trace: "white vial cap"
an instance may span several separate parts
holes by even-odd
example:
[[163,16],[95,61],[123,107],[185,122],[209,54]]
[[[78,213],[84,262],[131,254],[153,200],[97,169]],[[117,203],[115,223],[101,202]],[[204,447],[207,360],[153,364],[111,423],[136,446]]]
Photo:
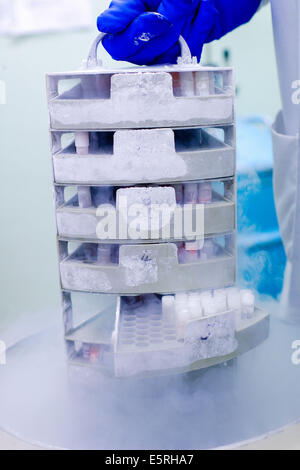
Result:
[[240,310],[241,308],[241,299],[240,290],[237,288],[228,288],[227,291],[227,306],[228,310]]
[[218,313],[222,313],[227,311],[227,299],[226,292],[223,288],[222,290],[215,290],[213,295],[216,305],[216,307],[218,311]]
[[89,133],[87,132],[76,132],[75,135],[75,143],[77,154],[81,155],[85,155],[88,154],[89,144]]
[[254,314],[255,308],[255,297],[252,291],[250,290],[241,290],[241,294],[240,292],[241,297],[242,309],[242,314],[248,318],[252,316]]
[[203,312],[203,313],[205,316],[209,315],[213,315],[217,313],[217,305],[213,297],[211,292],[205,292],[201,294],[201,301]]

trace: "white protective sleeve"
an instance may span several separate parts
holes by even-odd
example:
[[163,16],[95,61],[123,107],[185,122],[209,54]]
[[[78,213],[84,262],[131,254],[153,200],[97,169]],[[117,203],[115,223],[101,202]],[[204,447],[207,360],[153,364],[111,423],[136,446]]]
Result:
[[274,189],[277,212],[282,236],[288,260],[285,277],[285,281],[281,309],[285,317],[300,320],[300,167],[299,133],[300,129],[300,105],[293,100],[295,81],[300,80],[300,0],[271,0],[275,42],[282,103],[282,110],[277,117],[272,129],[274,156]]

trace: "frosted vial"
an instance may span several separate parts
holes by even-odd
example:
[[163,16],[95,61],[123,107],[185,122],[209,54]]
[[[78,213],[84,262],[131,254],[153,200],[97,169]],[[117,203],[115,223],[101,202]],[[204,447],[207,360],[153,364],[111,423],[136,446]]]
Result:
[[92,346],[90,352],[90,361],[91,363],[95,363],[99,362],[100,358],[101,348],[98,346]]
[[184,263],[185,261],[185,247],[184,243],[182,243],[178,245],[178,259],[179,263]]
[[102,265],[107,265],[111,264],[111,260],[112,250],[110,245],[104,245],[100,244],[102,245],[98,245],[97,250],[97,263],[101,264]]
[[194,76],[193,72],[185,72],[180,74],[180,84],[181,96],[183,96],[190,97],[195,95],[195,91]]
[[174,296],[163,296],[162,299],[162,311],[163,317],[166,321],[170,321],[174,320],[175,316],[175,300]]
[[187,204],[197,204],[198,200],[198,187],[197,183],[188,183],[184,185],[184,203]]
[[206,72],[196,72],[195,81],[195,92],[197,96],[208,96],[212,94],[214,94],[214,77],[212,73]]
[[184,292],[182,293],[177,293],[175,296],[175,300],[176,304],[185,304],[186,306],[188,299],[188,294]]
[[188,298],[188,294],[186,293],[178,293],[175,297],[175,305],[176,317],[177,327],[179,334],[180,338],[184,336],[184,328],[186,323],[189,319]]
[[83,343],[82,350],[82,355],[84,360],[90,360],[91,346],[89,344],[85,343]]
[[241,300],[240,291],[238,288],[232,287],[234,288],[230,288],[226,289],[227,299],[227,306],[228,310],[234,310],[241,311]]
[[219,290],[215,290],[213,294],[214,300],[215,301],[218,312],[219,313],[226,312],[227,310],[227,298],[226,291],[225,289],[221,289]]
[[226,289],[227,299],[227,307],[228,311],[234,311],[235,313],[236,321],[236,325],[238,325],[241,319],[241,298],[240,291],[237,287],[234,287]]
[[200,182],[198,188],[198,202],[201,204],[208,204],[212,202],[212,186],[210,182]]
[[189,243],[185,243],[185,247],[184,260],[185,263],[189,263],[196,262],[198,259],[198,243],[196,242],[187,242]]
[[189,311],[187,305],[180,305],[176,304],[176,319],[178,338],[180,339],[184,338],[184,334],[185,326],[189,319]]
[[254,314],[255,308],[255,297],[251,290],[241,290],[240,294],[241,298],[242,310],[242,317],[247,318],[252,318]]
[[79,187],[78,188],[78,199],[79,207],[82,208],[88,208],[92,207],[92,202],[91,191],[90,187],[85,187],[81,186]]
[[214,298],[211,292],[205,292],[201,294],[201,303],[203,311],[204,316],[208,316],[217,314],[218,312],[218,304]]
[[78,155],[87,155],[89,152],[89,133],[87,132],[76,132],[75,135],[75,141],[76,151]]
[[181,184],[179,184],[174,186],[176,198],[176,203],[180,205],[182,205],[184,201],[184,197],[183,192],[184,194],[183,185]]

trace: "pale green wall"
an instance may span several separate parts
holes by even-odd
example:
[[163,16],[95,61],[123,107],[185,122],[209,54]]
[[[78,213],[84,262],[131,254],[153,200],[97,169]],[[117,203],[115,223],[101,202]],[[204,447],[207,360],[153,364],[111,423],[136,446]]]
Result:
[[280,98],[275,53],[274,49],[271,12],[270,6],[262,8],[249,24],[243,26],[228,35],[219,41],[212,43],[206,52],[206,58],[211,59],[218,64],[222,64],[223,58],[223,52],[226,48],[231,50],[231,64],[236,68],[236,77],[238,89],[237,108],[238,113],[242,114],[257,113],[267,114],[274,118],[280,107]]
[[[49,316],[59,317],[59,299],[54,220],[52,199],[51,174],[45,89],[45,72],[63,71],[76,68],[85,57],[96,32],[95,28],[90,31],[43,35],[18,39],[0,38],[0,80],[5,80],[7,87],[7,105],[0,105],[1,219],[0,245],[1,249],[0,274],[0,334],[11,320],[21,315]],[[270,12],[266,8],[252,23],[212,46],[211,53],[214,60],[219,61],[224,47],[231,47],[233,63],[237,71],[237,81],[241,91],[238,101],[238,111],[242,113],[265,113],[274,115],[279,106],[279,101],[271,29]],[[100,0],[94,0],[95,19],[103,4]],[[110,61],[106,54],[106,61]]]

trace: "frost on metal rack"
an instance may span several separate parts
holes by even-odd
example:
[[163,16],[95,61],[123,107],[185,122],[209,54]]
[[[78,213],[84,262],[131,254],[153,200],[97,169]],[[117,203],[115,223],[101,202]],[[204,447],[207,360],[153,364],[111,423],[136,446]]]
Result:
[[53,163],[55,182],[61,184],[76,183],[86,185],[98,184],[125,185],[137,183],[143,183],[187,181],[232,177],[235,173],[235,146],[234,125],[207,127],[191,129],[170,129],[128,130],[93,132],[73,132],[51,131]]
[[[89,68],[75,72],[48,75],[47,81],[60,273],[65,334],[68,356],[72,364],[105,368],[119,377],[168,369],[185,370],[203,368],[229,360],[260,344],[268,335],[268,315],[254,307],[254,295],[250,292],[236,290],[236,198],[235,91],[233,70],[228,68],[204,68],[191,59],[186,43],[181,39],[182,49],[185,53],[175,66],[166,66],[109,70],[101,67],[96,56],[100,35],[93,45],[88,61]],[[178,233],[177,212],[186,205],[202,207],[203,224]],[[146,211],[139,219],[139,233],[131,231],[135,204],[143,205],[147,209],[158,205],[171,208],[168,219],[154,217]],[[101,294],[119,294],[118,306],[101,311],[97,302],[95,312],[91,306]],[[75,321],[74,296],[88,296],[87,318]],[[116,229],[122,224],[122,230],[109,237],[98,228],[106,214],[115,217]],[[156,221],[155,230],[149,229],[153,217]]]
[[77,310],[78,296],[80,296],[80,307],[85,305],[81,298],[83,296],[91,298],[89,294],[72,294],[63,292],[65,315],[65,334],[68,356],[73,366],[88,368],[91,372],[84,375],[89,378],[95,370],[121,377],[160,372],[184,372],[209,367],[232,359],[237,356],[246,352],[262,343],[267,338],[269,329],[268,314],[254,307],[254,298],[250,291],[241,291],[229,288],[215,291],[207,291],[184,293],[174,296],[149,295],[134,297],[118,297],[115,319],[110,308],[81,319],[76,312],[76,325],[67,321],[70,308]]
[[[206,180],[177,184],[142,186],[134,186],[123,188],[108,186],[55,186],[56,198],[56,211],[58,234],[60,238],[67,238],[116,242],[121,238],[129,243],[146,243],[160,239],[166,241],[185,239],[194,239],[203,235],[218,234],[236,231],[235,177],[217,180]],[[196,205],[189,224],[180,224],[180,220],[184,220],[185,204],[198,204],[198,217],[204,219],[197,224],[191,223],[197,218]],[[134,230],[133,222],[138,218],[138,230]],[[111,233],[107,231],[107,223],[111,224]],[[154,219],[158,221],[154,229]],[[122,238],[120,235],[122,226]]]
[[[118,304],[115,328],[113,336],[113,341],[115,357],[115,376],[124,377],[156,371],[185,370],[200,369],[230,360],[256,346],[266,339],[268,335],[268,317],[266,313],[255,308],[253,302],[251,314],[244,305],[237,309],[228,310],[226,299],[232,289],[222,291],[182,294],[175,297],[169,296],[160,299],[156,296],[148,296],[132,302],[131,298],[120,298]],[[205,297],[207,302],[214,303],[214,309],[203,311],[200,305],[205,303]]]
[[235,234],[228,234],[212,238],[206,238],[198,249],[197,243],[178,243],[126,244],[83,243],[72,247],[73,243],[66,241],[59,241],[61,257],[60,262],[61,283],[63,289],[73,291],[108,293],[127,295],[154,293],[165,293],[180,292],[184,290],[206,289],[228,287],[236,283],[236,265]]
[[205,68],[197,64],[187,66],[170,66],[122,70],[122,71],[102,69],[56,74],[49,74],[47,78],[48,98],[51,128],[57,130],[82,130],[182,127],[229,124],[234,121],[234,101],[233,70],[228,68],[219,69],[211,68]]

